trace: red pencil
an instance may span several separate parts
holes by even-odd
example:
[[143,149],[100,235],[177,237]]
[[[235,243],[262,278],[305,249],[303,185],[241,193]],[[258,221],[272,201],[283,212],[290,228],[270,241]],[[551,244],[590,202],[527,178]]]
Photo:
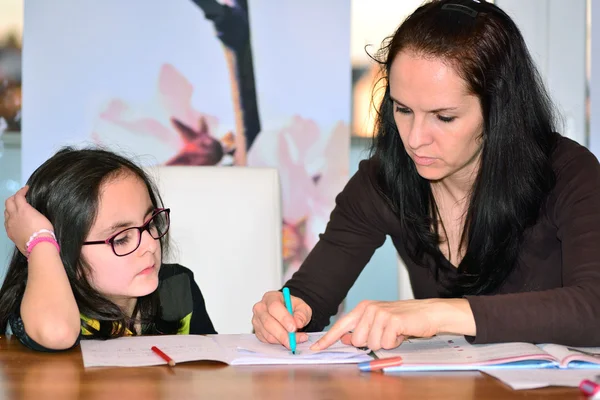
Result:
[[585,379],[580,383],[579,387],[582,393],[583,393],[590,399],[594,399],[598,398],[598,394],[600,394],[600,385],[592,380]]
[[168,363],[169,366],[174,367],[176,364],[174,360],[172,359],[166,354],[155,346],[153,346],[152,345],[151,350],[159,356]]

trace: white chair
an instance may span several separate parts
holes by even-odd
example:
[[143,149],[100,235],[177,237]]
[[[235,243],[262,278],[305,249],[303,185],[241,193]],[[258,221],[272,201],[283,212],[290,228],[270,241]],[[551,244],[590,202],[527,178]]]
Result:
[[277,170],[269,168],[179,166],[157,166],[146,169],[158,186],[165,205],[171,209],[171,256],[164,261],[178,263],[192,270],[205,299],[207,310],[218,333],[252,333],[252,306],[261,299],[264,292],[280,288],[282,281],[282,246],[281,242],[282,222],[280,188]]

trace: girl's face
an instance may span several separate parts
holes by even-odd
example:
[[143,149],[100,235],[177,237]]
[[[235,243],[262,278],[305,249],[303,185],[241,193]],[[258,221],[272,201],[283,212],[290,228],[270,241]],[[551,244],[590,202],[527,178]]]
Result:
[[[114,254],[110,244],[83,246],[81,253],[84,261],[89,265],[91,272],[87,278],[96,290],[118,305],[128,309],[136,298],[153,292],[158,287],[158,274],[161,264],[161,249],[159,240],[152,238],[148,231],[144,231],[138,248],[130,254],[121,257]],[[85,241],[102,241],[127,228],[142,226],[152,216],[154,209],[147,188],[141,179],[132,173],[126,172],[108,180],[101,186],[99,204],[97,216]],[[114,244],[118,251],[119,242]]]

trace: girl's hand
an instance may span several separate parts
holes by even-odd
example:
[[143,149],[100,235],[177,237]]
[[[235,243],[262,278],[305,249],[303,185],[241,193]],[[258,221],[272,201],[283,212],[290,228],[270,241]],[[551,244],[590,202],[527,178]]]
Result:
[[[32,234],[42,229],[53,231],[53,226],[47,218],[29,204],[25,197],[28,190],[28,186],[24,186],[12,196],[7,199],[5,203],[5,209],[4,213],[5,223],[5,228],[8,236],[15,244],[19,250],[23,255],[27,255],[26,244]],[[45,233],[40,235],[51,236]]]

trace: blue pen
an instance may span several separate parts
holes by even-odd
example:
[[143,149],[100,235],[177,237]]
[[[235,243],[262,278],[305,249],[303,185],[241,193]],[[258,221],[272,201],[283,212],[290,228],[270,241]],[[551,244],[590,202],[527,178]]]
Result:
[[[285,306],[286,306],[289,312],[293,316],[292,302],[291,301],[290,292],[288,288],[284,286],[283,290],[283,294]],[[296,354],[296,336],[295,332],[288,332],[290,347],[292,354]]]

